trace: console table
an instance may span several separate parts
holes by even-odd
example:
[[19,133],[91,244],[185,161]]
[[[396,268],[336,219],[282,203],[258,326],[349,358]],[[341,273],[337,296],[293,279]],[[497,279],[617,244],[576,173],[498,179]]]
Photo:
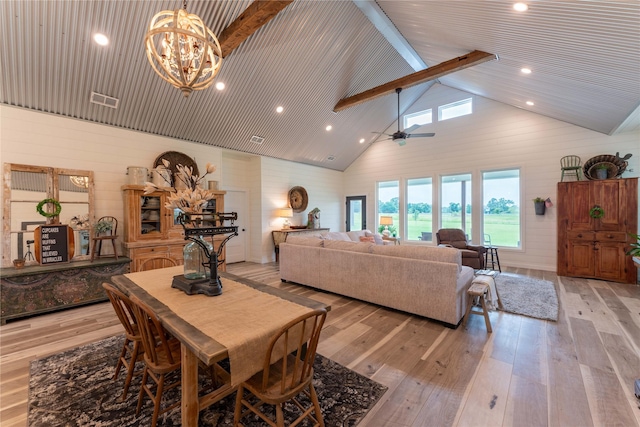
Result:
[[0,269],[0,324],[4,324],[9,320],[55,311],[92,303],[104,301],[108,299],[102,287],[102,282],[111,282],[112,275],[120,275],[128,272],[131,260],[126,257],[119,256],[117,260],[113,258],[81,261],[66,263],[27,266],[20,269],[12,267]]
[[276,262],[279,262],[279,244],[285,242],[288,235],[304,235],[305,237],[316,236],[320,235],[321,233],[330,231],[330,228],[322,228],[310,229],[307,228],[303,229],[288,229],[276,230],[272,231],[272,235],[275,249]]

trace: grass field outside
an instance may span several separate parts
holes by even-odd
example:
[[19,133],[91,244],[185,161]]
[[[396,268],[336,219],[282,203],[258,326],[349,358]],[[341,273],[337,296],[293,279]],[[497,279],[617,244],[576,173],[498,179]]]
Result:
[[[520,238],[519,213],[512,213],[510,214],[484,214],[484,233],[490,236],[492,245],[508,247],[518,247]],[[433,227],[432,220],[432,214],[419,214],[416,221],[413,215],[409,215],[409,219],[407,225],[407,235],[408,239],[417,241],[421,240],[422,232],[433,232],[433,240],[435,243],[435,232],[440,227]],[[460,214],[442,214],[442,228],[461,228]],[[471,217],[467,215],[466,222],[467,235],[471,235]],[[399,224],[399,214],[385,214],[393,217],[394,226]],[[473,242],[477,244],[481,244],[484,242]]]

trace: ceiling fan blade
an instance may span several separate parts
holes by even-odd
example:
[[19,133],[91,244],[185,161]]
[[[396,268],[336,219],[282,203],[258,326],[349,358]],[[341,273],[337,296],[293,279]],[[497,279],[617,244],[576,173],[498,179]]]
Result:
[[431,137],[435,136],[435,133],[421,133],[417,134],[409,134],[408,133],[407,138],[412,137],[412,138],[421,137]]
[[414,125],[404,130],[404,132],[409,133],[410,133],[415,130],[419,128],[421,126],[417,124],[414,124]]
[[372,132],[372,133],[380,135],[392,136],[391,134],[388,134],[380,132]]

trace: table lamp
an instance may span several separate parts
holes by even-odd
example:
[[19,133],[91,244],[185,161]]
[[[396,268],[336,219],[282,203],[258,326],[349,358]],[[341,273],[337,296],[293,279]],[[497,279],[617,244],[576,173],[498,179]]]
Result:
[[284,222],[283,223],[283,229],[289,229],[291,225],[288,219],[293,217],[293,212],[292,208],[281,208],[283,209],[278,209],[276,213],[278,217],[285,218]]
[[385,237],[389,237],[390,233],[388,226],[393,225],[393,218],[390,216],[381,216],[380,219],[380,225],[384,225],[385,227],[382,233]]

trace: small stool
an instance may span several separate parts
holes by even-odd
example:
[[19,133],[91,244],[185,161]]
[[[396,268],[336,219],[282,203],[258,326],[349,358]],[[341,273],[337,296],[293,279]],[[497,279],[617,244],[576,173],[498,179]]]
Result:
[[[492,330],[488,310],[486,304],[485,297],[489,288],[488,284],[482,283],[472,283],[470,287],[467,292],[469,298],[467,304],[464,322],[464,326],[466,327],[469,318],[471,314],[483,315],[485,320],[486,327],[488,332],[491,334]],[[473,310],[473,305],[475,298],[479,298],[482,307],[482,311]]]
[[485,255],[485,268],[488,269],[490,264],[492,270],[495,270],[495,266],[497,265],[499,273],[501,270],[498,254],[498,248],[495,246],[485,246],[486,250]]

